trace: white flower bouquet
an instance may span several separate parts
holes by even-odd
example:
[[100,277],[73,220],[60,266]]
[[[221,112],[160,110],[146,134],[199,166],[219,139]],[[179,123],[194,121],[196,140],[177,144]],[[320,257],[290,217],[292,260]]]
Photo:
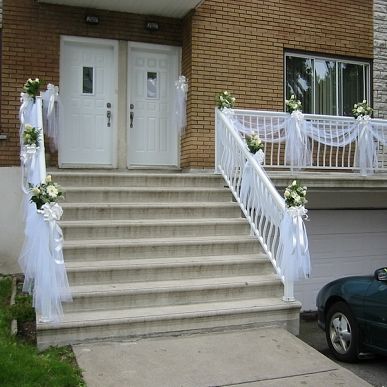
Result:
[[31,97],[32,97],[35,102],[36,96],[38,95],[42,82],[38,79],[40,78],[35,78],[35,80],[32,80],[30,77],[26,82],[23,87],[23,91]]
[[352,112],[355,118],[367,116],[369,116],[372,114],[373,110],[368,104],[366,100],[362,100],[364,101],[354,104],[354,109],[353,107]]
[[307,188],[308,187],[299,185],[295,179],[285,190],[284,194],[285,202],[287,208],[296,207],[300,207],[307,203],[306,196],[307,192]]
[[253,132],[251,135],[246,135],[245,138],[246,143],[250,152],[254,154],[260,150],[262,150],[263,152],[264,146],[264,145],[262,141],[259,137],[258,135]]
[[301,101],[298,100],[295,95],[291,95],[290,99],[289,100],[285,100],[285,104],[288,112],[291,113],[294,111],[301,111],[302,109],[302,105]]
[[24,130],[22,134],[23,144],[24,145],[29,146],[33,146],[38,147],[39,145],[39,138],[40,130],[36,128],[29,124],[24,125]]
[[222,110],[225,108],[233,109],[236,99],[228,91],[224,91],[222,92],[217,94],[215,98],[216,103],[218,108],[221,110]]
[[30,191],[31,193],[31,197],[30,201],[36,204],[37,209],[40,210],[43,205],[47,203],[56,203],[60,199],[64,199],[63,191],[62,187],[56,183],[52,181],[51,175],[47,175],[45,181],[39,185],[35,186],[29,184]]

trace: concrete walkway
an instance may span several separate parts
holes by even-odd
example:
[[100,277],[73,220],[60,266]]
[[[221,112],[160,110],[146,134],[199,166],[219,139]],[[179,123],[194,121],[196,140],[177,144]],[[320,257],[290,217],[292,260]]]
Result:
[[346,386],[357,387],[370,385],[352,373],[336,364],[285,330],[276,328],[254,329],[221,333],[199,334],[187,336],[155,338],[130,341],[94,343],[75,345],[74,349],[79,365],[84,371],[84,376],[88,387],[191,387],[240,386],[245,387],[287,386],[310,386],[317,387]]

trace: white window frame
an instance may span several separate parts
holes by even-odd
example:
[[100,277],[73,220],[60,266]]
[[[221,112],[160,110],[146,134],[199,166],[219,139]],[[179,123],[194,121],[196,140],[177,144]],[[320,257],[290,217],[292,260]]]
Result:
[[[316,93],[314,60],[331,61],[335,61],[336,73],[336,111],[338,116],[343,114],[342,109],[342,101],[343,95],[339,93],[339,63],[362,65],[363,67],[363,89],[366,94],[362,97],[370,102],[371,93],[370,72],[371,65],[369,61],[348,60],[344,57],[334,57],[315,55],[298,53],[287,51],[284,56],[284,110],[286,110],[285,102],[287,89],[286,68],[287,57],[297,57],[305,59],[309,59],[313,60],[313,102],[312,104],[313,108],[313,112],[310,113],[315,115],[316,108],[315,104],[316,102],[315,93]],[[341,90],[343,90],[343,85],[341,85]],[[343,81],[341,76],[341,82]]]

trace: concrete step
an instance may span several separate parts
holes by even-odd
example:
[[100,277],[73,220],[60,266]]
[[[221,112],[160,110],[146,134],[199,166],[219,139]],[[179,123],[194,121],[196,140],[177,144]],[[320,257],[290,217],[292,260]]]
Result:
[[108,203],[112,202],[117,203],[147,203],[151,202],[156,203],[195,202],[232,202],[232,196],[229,190],[225,188],[203,188],[199,187],[194,189],[191,187],[172,188],[158,187],[93,187],[76,187],[72,186],[65,188],[65,194],[66,202],[99,203]]
[[65,240],[98,239],[117,239],[128,238],[132,239],[149,238],[183,237],[198,236],[207,236],[211,235],[215,236],[230,235],[244,235],[249,233],[250,228],[245,219],[239,218],[221,218],[217,219],[190,219],[144,220],[133,220],[127,221],[123,220],[115,221],[96,220],[86,221],[66,221],[60,222]]
[[101,240],[83,240],[65,241],[63,248],[66,262],[79,261],[98,261],[153,258],[178,257],[205,256],[213,256],[258,253],[263,252],[256,238],[246,235],[235,236],[234,234],[228,236],[197,237],[193,236],[189,238],[123,239]]
[[244,255],[189,257],[163,258],[154,258],[110,261],[98,261],[92,262],[88,261],[72,262],[68,262],[66,265],[70,285],[102,284],[132,282],[137,281],[141,282],[146,281],[177,280],[199,278],[208,278],[225,277],[235,275],[259,275],[273,273],[273,268],[271,263],[267,258],[265,254],[248,254]]
[[218,188],[225,187],[224,179],[219,175],[203,173],[202,174],[180,173],[148,173],[118,172],[111,171],[107,172],[82,172],[73,171],[69,172],[53,172],[53,179],[62,186],[102,187],[100,186],[114,187],[118,186],[123,187],[208,187],[206,188],[214,187]]
[[64,211],[62,220],[75,220],[79,219],[102,220],[139,219],[176,219],[185,218],[183,219],[225,217],[223,218],[239,217],[241,213],[240,209],[237,203],[231,202],[213,202],[209,203],[203,202],[198,203],[192,202],[162,204],[154,203],[64,203],[61,204]]
[[283,293],[283,284],[275,274],[265,274],[267,275],[221,277],[217,278],[199,278],[180,280],[135,282],[72,286],[73,302],[63,304],[64,313],[77,311],[115,309],[143,307],[157,307],[171,305],[191,304],[196,303],[248,299],[263,297],[281,297]]
[[114,310],[93,311],[66,313],[62,322],[55,324],[37,323],[37,344],[41,350],[51,345],[60,345],[78,343],[90,340],[113,339],[187,333],[192,332],[204,332],[240,328],[264,326],[273,326],[284,327],[293,332],[297,333],[299,324],[299,313],[301,304],[297,302],[285,302],[277,298],[262,298],[258,299],[237,300],[218,302],[209,302],[197,304],[165,306],[154,308],[138,308]]

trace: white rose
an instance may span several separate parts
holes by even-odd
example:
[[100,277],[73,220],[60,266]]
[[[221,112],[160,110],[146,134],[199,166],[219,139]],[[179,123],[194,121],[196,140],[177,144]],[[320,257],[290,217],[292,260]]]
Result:
[[29,124],[26,124],[25,126],[25,130],[32,130],[33,126]]
[[284,196],[287,198],[290,196],[290,192],[287,190],[285,190]]
[[363,104],[366,104],[368,102],[365,100],[363,100]]
[[297,184],[296,180],[293,180],[292,185],[292,186],[296,186]]
[[47,183],[51,182],[52,180],[51,175],[47,175],[45,181]]
[[58,190],[53,186],[48,186],[47,189],[47,193],[49,197],[55,199],[58,195]]
[[33,195],[37,196],[38,195],[39,195],[41,191],[40,190],[38,187],[34,187],[33,189],[32,187],[32,191]]

